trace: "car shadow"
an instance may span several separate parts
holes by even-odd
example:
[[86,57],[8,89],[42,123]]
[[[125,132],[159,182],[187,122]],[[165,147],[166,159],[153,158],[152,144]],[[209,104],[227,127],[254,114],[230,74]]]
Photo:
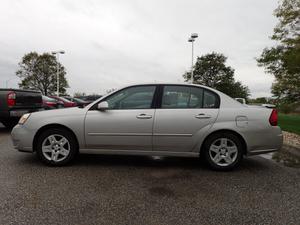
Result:
[[[212,171],[206,163],[198,158],[180,157],[162,157],[140,156],[111,155],[87,154],[79,154],[75,161],[70,166],[87,167],[124,167],[147,168],[169,168],[174,169],[178,168],[190,170],[197,170]],[[268,168],[268,162],[271,160],[264,159],[258,156],[246,158],[242,161],[240,166],[232,171],[256,170],[257,171],[263,170]]]
[[74,165],[84,166],[89,165],[97,165],[101,164],[103,166],[109,166],[113,165],[118,166],[118,165],[123,166],[147,167],[186,167],[190,168],[199,167],[205,167],[205,163],[203,163],[197,158],[175,157],[161,157],[153,156],[155,157],[147,156],[139,156],[117,155],[112,155],[90,154],[80,154],[74,162]]
[[[112,167],[143,168],[175,168],[196,169],[200,169],[209,170],[205,163],[198,158],[176,157],[162,157],[140,156],[117,155],[85,154],[79,154],[72,162],[62,167],[81,168],[89,168],[93,167],[104,168]],[[28,165],[40,167],[47,166],[42,163],[38,158],[35,153],[20,153],[17,162],[18,164],[22,164],[27,167]]]
[[[67,165],[62,167],[74,168],[107,168],[111,167],[136,168],[165,168],[174,169],[195,170],[212,171],[209,167],[204,161],[199,158],[189,157],[170,157],[144,156],[122,155],[91,154],[79,154],[72,162]],[[271,160],[265,159],[258,156],[253,156],[255,157],[246,158],[242,161],[240,166],[232,171],[243,171],[245,170],[258,171],[267,169],[270,165],[275,163]],[[37,157],[35,153],[20,153],[16,161],[17,164],[21,164],[26,167],[29,166],[40,167],[48,167],[42,163]],[[9,130],[4,128],[0,128],[0,132],[10,132]]]
[[[62,167],[52,167],[44,165],[43,163],[39,161],[35,154],[25,154],[18,158],[17,163],[22,165],[26,167],[32,167],[61,168],[78,169],[87,168],[95,169],[106,168],[110,168],[139,169],[154,169],[152,170],[161,169],[176,169],[188,171],[198,171],[216,173],[221,173],[218,171],[211,170],[207,164],[198,158],[178,157],[161,157],[139,156],[115,155],[87,154],[80,154],[76,157],[74,161],[67,165]],[[230,173],[243,172],[249,172],[254,173],[262,171],[266,171],[272,168],[276,163],[272,161],[258,156],[253,156],[255,157],[246,158],[242,161],[240,166],[231,171]]]

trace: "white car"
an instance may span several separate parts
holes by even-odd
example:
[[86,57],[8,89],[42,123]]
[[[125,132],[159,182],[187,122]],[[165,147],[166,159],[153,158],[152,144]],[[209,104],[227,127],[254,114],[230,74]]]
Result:
[[241,161],[242,157],[276,151],[281,148],[283,139],[281,130],[277,125],[277,110],[263,107],[249,107],[240,103],[219,91],[201,85],[181,84],[144,84],[129,86],[121,89],[99,99],[84,108],[74,108],[37,112],[24,115],[13,129],[11,134],[15,148],[21,151],[36,152],[41,160],[50,165],[63,165],[71,161],[77,153],[91,152],[105,154],[121,154],[142,155],[196,157],[203,156],[212,168],[220,170],[228,170],[237,166]]

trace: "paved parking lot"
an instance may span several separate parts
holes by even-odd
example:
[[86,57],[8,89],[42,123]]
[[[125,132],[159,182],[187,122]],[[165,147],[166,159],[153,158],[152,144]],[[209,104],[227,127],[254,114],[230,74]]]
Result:
[[32,225],[37,224],[140,224],[231,224],[300,224],[300,170],[284,166],[258,156],[246,159],[238,170],[226,173],[210,171],[196,159],[168,158],[157,160],[147,157],[87,155],[81,155],[72,166],[55,168],[43,166],[32,154],[20,153],[13,149],[8,130],[0,126],[0,224]]

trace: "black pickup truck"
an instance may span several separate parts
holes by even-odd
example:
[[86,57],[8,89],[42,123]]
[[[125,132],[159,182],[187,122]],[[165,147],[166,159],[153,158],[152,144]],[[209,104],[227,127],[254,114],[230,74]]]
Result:
[[0,89],[0,122],[8,128],[11,128],[17,124],[20,117],[24,114],[30,112],[39,111],[43,109],[42,102],[42,94],[38,91],[26,90],[12,89]]

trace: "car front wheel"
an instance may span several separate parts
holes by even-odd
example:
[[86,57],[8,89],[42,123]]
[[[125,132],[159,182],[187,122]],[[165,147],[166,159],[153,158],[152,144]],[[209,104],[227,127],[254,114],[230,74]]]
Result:
[[59,166],[64,165],[68,163],[73,160],[77,153],[78,149],[74,136],[68,130],[56,128],[50,128],[41,133],[42,134],[38,137],[37,146],[37,155],[42,162],[54,166]]
[[238,166],[242,160],[243,152],[243,146],[241,140],[235,135],[231,133],[216,133],[208,138],[205,143],[204,147],[205,153],[205,158],[211,168],[217,170],[230,170]]

